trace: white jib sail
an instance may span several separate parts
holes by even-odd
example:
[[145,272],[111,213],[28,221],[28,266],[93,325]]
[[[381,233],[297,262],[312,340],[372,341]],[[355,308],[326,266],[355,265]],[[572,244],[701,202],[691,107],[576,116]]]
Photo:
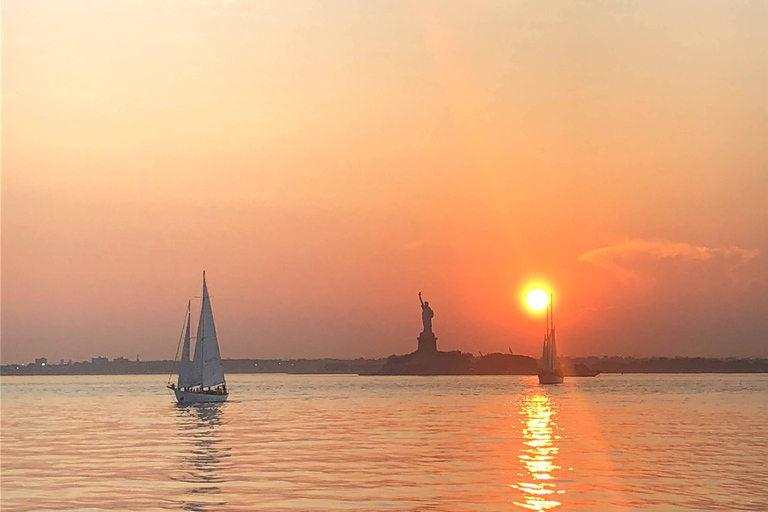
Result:
[[197,339],[194,357],[194,363],[198,366],[201,377],[202,386],[209,387],[224,383],[225,381],[210,300],[204,274],[203,279],[203,293],[201,310],[197,334]]
[[179,367],[178,388],[184,388],[202,385],[199,372],[196,372],[193,363],[190,359],[190,323],[189,304],[188,306],[184,339],[184,340]]

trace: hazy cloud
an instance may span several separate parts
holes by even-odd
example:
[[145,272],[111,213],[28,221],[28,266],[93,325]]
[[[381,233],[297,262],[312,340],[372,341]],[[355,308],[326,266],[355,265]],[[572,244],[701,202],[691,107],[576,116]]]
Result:
[[581,255],[578,259],[605,269],[611,272],[621,279],[634,281],[639,279],[639,269],[650,264],[665,262],[669,263],[696,262],[703,262],[708,261],[720,263],[728,270],[732,270],[755,258],[760,252],[756,249],[745,249],[734,246],[716,248],[690,245],[686,243],[650,240],[627,240],[608,246],[589,251]]

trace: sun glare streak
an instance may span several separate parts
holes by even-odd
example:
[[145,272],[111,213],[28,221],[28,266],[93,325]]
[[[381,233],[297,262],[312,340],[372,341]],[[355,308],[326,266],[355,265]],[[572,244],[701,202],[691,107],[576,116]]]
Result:
[[525,471],[519,475],[526,480],[509,486],[522,493],[522,501],[513,501],[516,506],[529,510],[541,511],[555,508],[563,504],[553,498],[563,494],[564,490],[557,490],[555,482],[557,478],[554,473],[561,468],[555,463],[559,450],[559,436],[555,435],[557,410],[555,404],[547,394],[534,394],[523,398],[518,413],[523,424],[523,445],[518,456],[521,468]]

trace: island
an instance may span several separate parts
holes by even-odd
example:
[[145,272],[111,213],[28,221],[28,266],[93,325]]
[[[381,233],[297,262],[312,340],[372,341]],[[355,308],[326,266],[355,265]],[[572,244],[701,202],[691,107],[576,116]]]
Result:
[[415,351],[404,355],[390,355],[379,371],[361,374],[368,375],[495,375],[536,375],[538,370],[538,361],[528,356],[498,353],[477,356],[459,351],[439,351],[437,347],[437,337],[433,330],[434,311],[427,301],[423,300],[421,291],[418,295],[421,308],[423,329],[417,338],[417,347]]

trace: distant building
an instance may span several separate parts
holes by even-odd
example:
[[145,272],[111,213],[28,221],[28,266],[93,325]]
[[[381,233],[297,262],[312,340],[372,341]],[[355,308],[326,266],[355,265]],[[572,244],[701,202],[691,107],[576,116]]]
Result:
[[96,364],[105,364],[109,363],[109,361],[107,357],[103,357],[99,356],[101,357],[96,357],[91,359],[91,363]]
[[36,358],[35,360],[35,364],[39,366],[45,366],[47,363],[47,358],[43,357],[39,358]]
[[119,364],[129,363],[129,361],[127,358],[123,357],[118,357],[113,360],[114,363],[121,363]]

